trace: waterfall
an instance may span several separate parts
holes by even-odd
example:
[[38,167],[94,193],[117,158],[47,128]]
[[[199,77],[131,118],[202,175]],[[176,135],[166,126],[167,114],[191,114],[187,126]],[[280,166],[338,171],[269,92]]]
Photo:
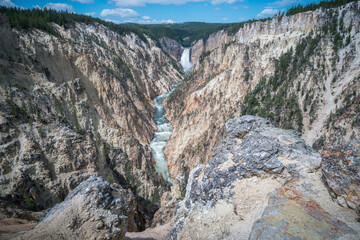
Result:
[[[149,144],[152,149],[153,157],[156,163],[155,170],[162,175],[165,180],[172,184],[174,180],[170,178],[169,171],[167,164],[167,160],[164,151],[165,146],[168,140],[169,141],[172,134],[173,128],[170,122],[165,118],[166,112],[163,103],[171,93],[177,89],[181,82],[172,85],[172,90],[164,94],[157,96],[154,100],[155,107],[154,120],[157,126],[157,130],[151,143]],[[190,72],[193,66],[193,65],[190,61],[190,48],[185,48],[182,54],[180,63],[186,73]]]
[[185,48],[183,52],[181,57],[180,64],[181,64],[183,68],[186,73],[190,72],[193,66],[193,65],[190,60],[190,50],[189,48]]

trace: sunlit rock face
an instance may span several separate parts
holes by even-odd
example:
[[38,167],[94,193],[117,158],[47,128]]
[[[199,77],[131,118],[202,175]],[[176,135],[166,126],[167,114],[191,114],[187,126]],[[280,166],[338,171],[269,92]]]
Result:
[[39,30],[20,31],[9,27],[6,17],[2,17],[0,29],[1,34],[0,63],[1,78],[0,83],[0,138],[0,195],[4,203],[1,208],[10,216],[16,214],[15,208],[38,210],[49,208],[65,198],[70,191],[90,176],[102,176],[105,180],[118,183],[127,188],[133,188],[137,200],[147,203],[139,205],[137,221],[140,230],[150,223],[152,215],[160,204],[161,193],[169,189],[169,184],[156,172],[150,147],[150,143],[156,130],[156,125],[153,119],[154,107],[152,100],[158,95],[168,92],[173,84],[180,81],[183,73],[176,71],[182,67],[172,59],[160,48],[158,43],[148,37],[146,43],[134,34],[120,35],[97,23],[90,24],[76,23],[71,29],[54,25],[61,36],[57,37]]
[[159,41],[163,50],[166,52],[177,61],[180,61],[184,48],[176,41],[167,37],[162,37],[164,38],[159,39]]
[[190,239],[194,236],[200,239],[281,239],[285,238],[304,239],[322,238],[331,239],[357,239],[360,235],[360,223],[356,221],[357,217],[355,211],[341,206],[332,200],[327,187],[322,180],[323,176],[320,166],[322,160],[321,155],[304,142],[295,131],[276,128],[263,118],[248,115],[230,120],[226,122],[226,138],[218,144],[210,161],[206,164],[200,164],[191,171],[186,189],[186,194],[183,200],[179,202],[175,212],[175,222],[174,226],[168,235],[166,239]]
[[[224,134],[223,126],[228,119],[246,114],[263,116],[279,127],[295,129],[300,132],[307,143],[318,150],[323,150],[347,141],[360,139],[359,97],[360,93],[360,67],[359,2],[353,2],[341,7],[327,10],[322,9],[301,13],[291,16],[277,17],[263,22],[247,23],[233,36],[223,30],[211,35],[206,41],[202,39],[192,44],[191,51],[191,60],[194,66],[189,79],[165,102],[167,117],[174,128],[172,136],[165,148],[165,154],[168,158],[170,177],[184,175],[183,166],[192,169],[199,164],[208,162],[211,158],[214,148]],[[340,43],[334,40],[337,34],[343,37]]]

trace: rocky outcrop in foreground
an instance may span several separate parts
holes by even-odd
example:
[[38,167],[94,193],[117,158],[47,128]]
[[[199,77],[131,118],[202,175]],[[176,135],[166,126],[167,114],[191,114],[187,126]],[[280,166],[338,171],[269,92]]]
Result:
[[134,203],[135,199],[131,191],[126,190],[110,184],[100,178],[92,177],[83,182],[70,193],[64,202],[55,206],[37,226],[35,229],[19,237],[19,239],[110,239],[108,240],[122,239],[127,231],[132,228],[136,227],[134,223],[134,214],[136,207]]
[[360,239],[360,223],[356,222],[356,212],[350,209],[342,207],[333,201],[326,186],[322,181],[321,156],[304,142],[295,131],[275,128],[265,119],[252,116],[245,116],[230,120],[226,123],[227,137],[215,148],[213,156],[209,163],[205,165],[199,165],[191,171],[184,200],[179,203],[175,215],[175,224],[166,239],[304,239]]

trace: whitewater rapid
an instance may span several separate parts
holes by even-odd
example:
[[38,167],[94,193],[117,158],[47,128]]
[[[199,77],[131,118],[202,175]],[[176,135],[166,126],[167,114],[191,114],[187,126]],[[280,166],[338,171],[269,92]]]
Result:
[[[180,82],[173,85],[171,91],[161,95],[157,96],[154,100],[155,107],[154,120],[157,126],[157,130],[151,143],[150,146],[152,149],[153,157],[156,163],[155,170],[162,175],[165,180],[172,184],[174,180],[170,178],[169,171],[167,164],[167,160],[164,151],[165,146],[168,140],[169,141],[172,134],[173,128],[169,121],[165,118],[166,112],[163,103],[171,93],[177,89],[181,82]],[[184,71],[188,73],[192,69],[193,65],[190,61],[190,49],[185,48],[182,54],[180,63],[183,67]]]

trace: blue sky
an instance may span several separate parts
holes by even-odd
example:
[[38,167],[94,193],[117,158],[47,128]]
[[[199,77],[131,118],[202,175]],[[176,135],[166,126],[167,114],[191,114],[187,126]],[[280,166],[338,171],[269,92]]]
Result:
[[255,18],[271,17],[279,11],[285,10],[294,5],[299,4],[304,4],[315,1],[311,0],[261,0],[257,1],[247,0],[0,0],[0,5],[24,7],[25,8],[43,7],[52,8],[58,10],[66,10],[75,12],[79,14],[86,14],[106,20],[118,23],[126,22],[147,23],[178,23],[190,21],[215,22],[222,23],[243,21]]

